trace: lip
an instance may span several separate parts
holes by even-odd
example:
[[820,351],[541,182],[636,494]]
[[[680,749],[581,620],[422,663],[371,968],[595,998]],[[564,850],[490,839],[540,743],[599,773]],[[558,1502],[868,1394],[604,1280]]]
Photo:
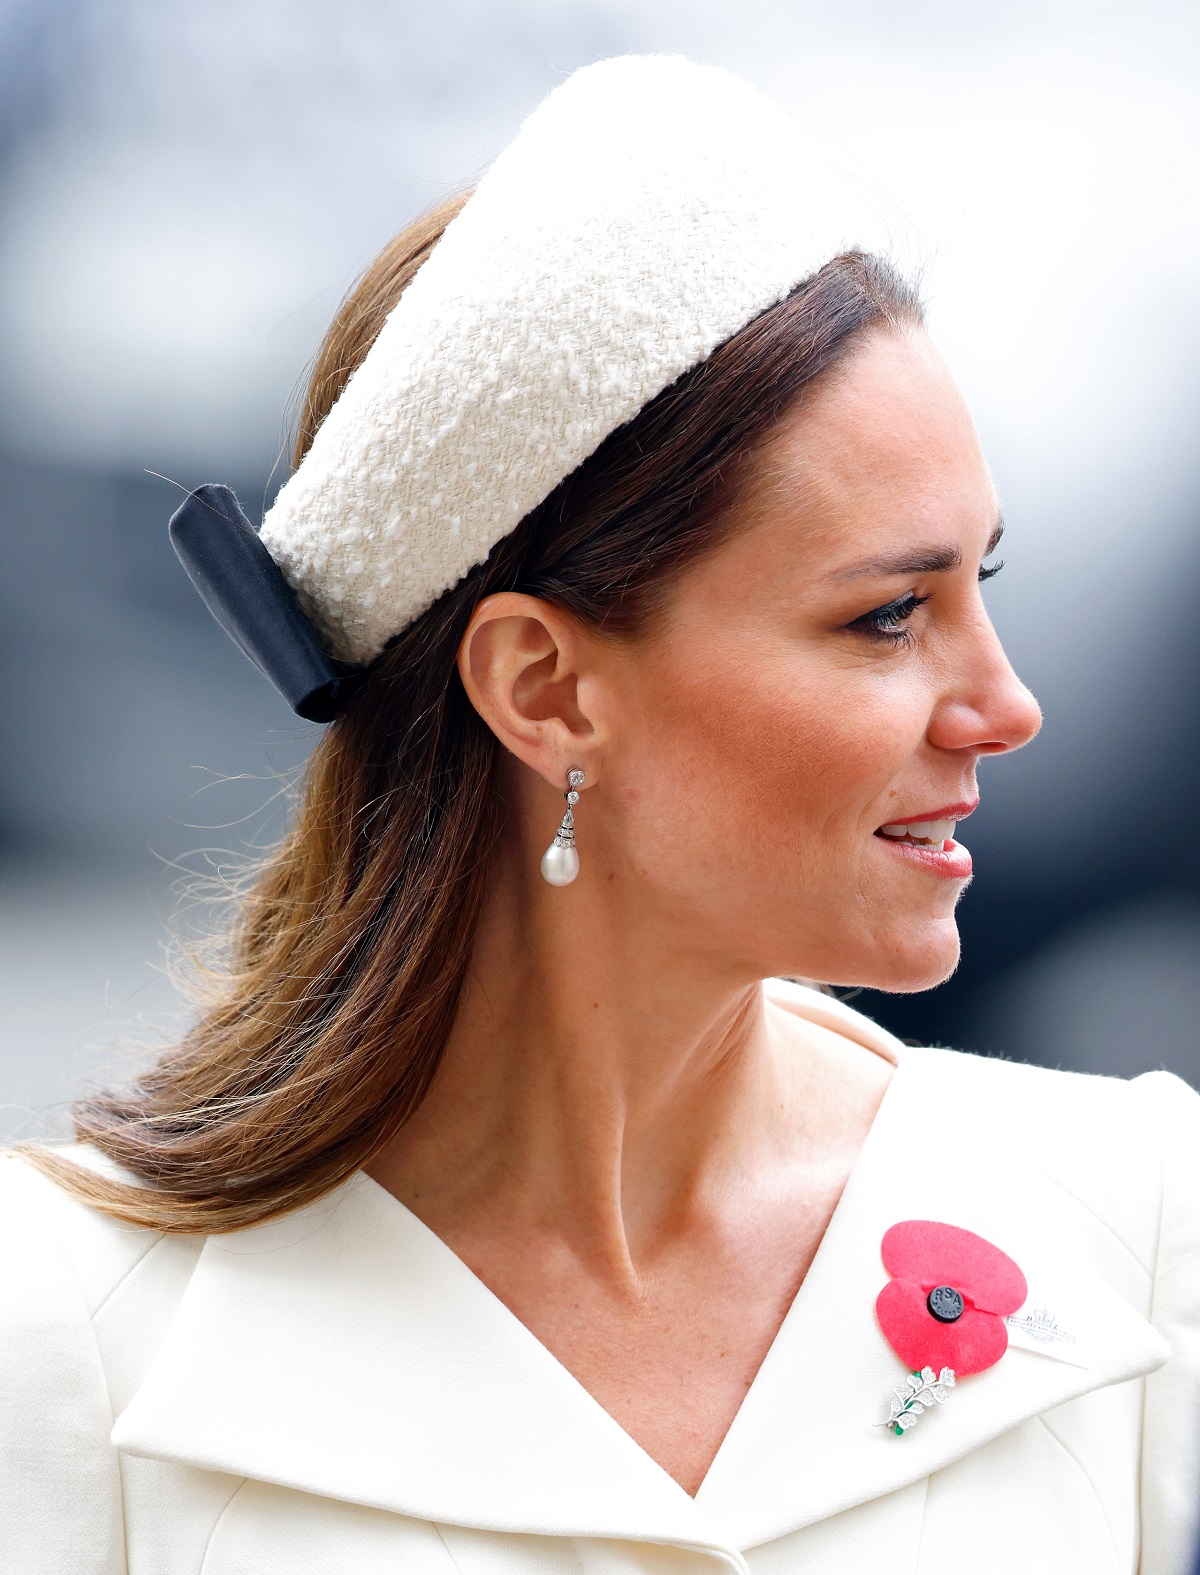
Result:
[[930,811],[898,816],[884,823],[890,825],[905,825],[951,819],[959,822],[969,817],[978,806],[980,801],[978,797],[969,801],[961,801]]
[[884,837],[877,833],[875,839],[887,848],[891,856],[903,859],[940,878],[956,881],[968,881],[974,872],[971,854],[965,846],[953,840],[946,841],[940,849]]

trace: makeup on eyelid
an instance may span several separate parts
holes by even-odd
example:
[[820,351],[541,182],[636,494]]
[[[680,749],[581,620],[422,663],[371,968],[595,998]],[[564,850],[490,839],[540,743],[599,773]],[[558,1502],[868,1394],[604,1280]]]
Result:
[[[920,594],[910,591],[854,619],[846,628],[895,645],[908,644],[909,634],[903,626],[913,614],[932,599],[932,593]],[[993,565],[979,567],[977,580],[982,583],[990,579],[1004,567],[1004,560],[999,560]],[[946,564],[944,568],[949,569],[952,565]]]

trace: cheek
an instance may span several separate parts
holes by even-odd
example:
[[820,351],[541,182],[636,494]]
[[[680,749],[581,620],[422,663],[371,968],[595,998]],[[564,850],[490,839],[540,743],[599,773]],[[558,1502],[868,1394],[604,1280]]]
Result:
[[698,655],[694,647],[685,659],[657,663],[644,687],[623,779],[633,842],[652,841],[654,860],[685,858],[696,869],[741,869],[761,880],[756,852],[778,864],[789,852],[807,865],[840,863],[875,823],[867,825],[872,806],[912,756],[923,735],[923,697],[900,693],[876,669],[840,667],[811,653],[759,645],[724,644]]

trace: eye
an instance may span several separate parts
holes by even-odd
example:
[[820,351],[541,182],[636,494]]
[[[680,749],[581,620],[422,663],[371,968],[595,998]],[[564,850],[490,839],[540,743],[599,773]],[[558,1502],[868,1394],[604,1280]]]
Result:
[[978,573],[978,578],[981,583],[989,580],[1001,571],[1004,567],[1004,560],[1000,559],[990,566],[981,566]]
[[910,592],[857,618],[845,627],[851,630],[865,634],[871,638],[900,645],[912,640],[911,632],[905,626],[909,618],[930,599],[928,595],[921,596]]

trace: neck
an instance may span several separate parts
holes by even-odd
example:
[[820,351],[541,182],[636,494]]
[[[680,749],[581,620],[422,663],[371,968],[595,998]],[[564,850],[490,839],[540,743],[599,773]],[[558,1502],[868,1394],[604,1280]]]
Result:
[[637,1260],[652,1256],[707,1200],[736,1184],[785,1104],[785,1071],[756,978],[734,972],[689,940],[651,901],[633,904],[617,879],[583,877],[566,889],[529,879],[519,856],[503,853],[475,941],[469,978],[434,1086],[414,1118],[372,1167],[373,1174],[445,1237],[524,1229],[565,1239],[607,1273],[636,1274]]

